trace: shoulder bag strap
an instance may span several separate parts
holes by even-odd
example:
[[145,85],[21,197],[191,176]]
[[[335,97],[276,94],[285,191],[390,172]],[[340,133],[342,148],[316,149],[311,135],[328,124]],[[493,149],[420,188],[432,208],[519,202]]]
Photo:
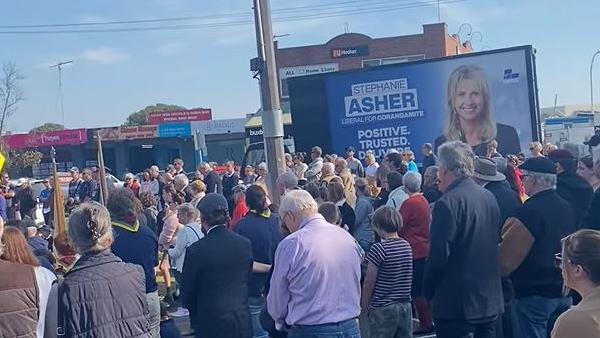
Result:
[[57,337],[66,337],[65,322],[65,317],[64,308],[62,303],[62,299],[64,294],[62,286],[63,282],[63,277],[58,276],[56,281],[58,298],[57,303],[58,310],[57,327]]
[[190,226],[186,225],[186,227],[192,230],[197,237],[199,241],[200,239],[200,237],[195,229]]

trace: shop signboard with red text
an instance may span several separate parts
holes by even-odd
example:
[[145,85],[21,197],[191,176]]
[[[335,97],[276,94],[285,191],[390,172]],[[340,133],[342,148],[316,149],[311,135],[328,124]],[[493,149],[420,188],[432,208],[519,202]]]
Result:
[[17,150],[29,148],[46,147],[64,145],[79,145],[87,142],[87,129],[73,129],[71,130],[65,130],[40,133],[18,134],[4,136],[3,140],[7,148],[13,150]]

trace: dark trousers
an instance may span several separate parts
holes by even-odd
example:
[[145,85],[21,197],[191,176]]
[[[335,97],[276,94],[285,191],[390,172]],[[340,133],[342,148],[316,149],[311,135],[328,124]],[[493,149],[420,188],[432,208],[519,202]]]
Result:
[[464,320],[443,320],[439,319],[435,321],[436,338],[496,338],[496,319],[482,323],[476,322],[478,323],[471,322]]

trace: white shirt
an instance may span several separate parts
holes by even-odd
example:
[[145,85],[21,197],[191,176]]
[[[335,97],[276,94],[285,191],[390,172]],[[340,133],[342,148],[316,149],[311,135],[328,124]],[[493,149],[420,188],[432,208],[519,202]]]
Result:
[[176,240],[176,243],[174,248],[168,250],[168,252],[173,261],[175,268],[178,272],[182,272],[185,258],[186,249],[194,243],[200,239],[204,237],[204,235],[201,230],[201,227],[198,223],[194,222],[193,223],[187,224],[180,230]]
[[44,336],[45,323],[46,313],[50,291],[52,286],[52,283],[56,280],[56,276],[50,271],[46,268],[39,266],[34,268],[39,295],[39,315],[37,327],[36,331],[38,338],[43,338]]
[[370,165],[365,168],[365,172],[366,176],[376,177],[377,169],[379,168],[379,164],[376,162]]

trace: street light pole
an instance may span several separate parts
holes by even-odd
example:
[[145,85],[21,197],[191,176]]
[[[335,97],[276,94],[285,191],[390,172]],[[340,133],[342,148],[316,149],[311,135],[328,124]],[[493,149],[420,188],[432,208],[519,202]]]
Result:
[[57,68],[58,72],[58,78],[59,96],[59,100],[61,115],[61,120],[63,127],[65,123],[64,108],[64,106],[62,90],[62,66],[73,63],[72,59],[71,61],[58,62],[58,63],[49,67],[50,68]]
[[277,73],[273,37],[271,15],[269,0],[253,0],[255,19],[258,58],[261,64],[259,73],[260,77],[262,109],[261,113],[264,139],[268,170],[268,181],[269,197],[274,204],[279,205],[279,201],[280,197],[276,182],[279,174],[283,173],[285,169],[283,140],[284,134],[279,96],[279,85],[277,79]]
[[593,67],[596,56],[600,55],[600,50],[599,50],[595,52],[592,58],[590,66],[590,97],[591,107],[590,111],[593,115],[594,113],[594,100],[593,95],[594,97],[593,84]]

